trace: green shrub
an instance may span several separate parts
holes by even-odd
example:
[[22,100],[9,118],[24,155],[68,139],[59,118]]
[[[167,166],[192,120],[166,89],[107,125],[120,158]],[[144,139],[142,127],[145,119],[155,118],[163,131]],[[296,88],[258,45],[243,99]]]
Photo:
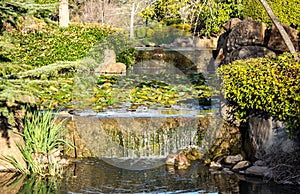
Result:
[[[300,31],[300,5],[299,0],[267,0],[268,3],[281,23],[283,23],[291,26]],[[250,17],[260,22],[265,22],[263,23],[271,24],[271,21],[267,13],[264,9],[262,5],[259,0],[243,0],[243,13],[245,18]]]
[[14,31],[11,35],[13,38],[13,44],[15,45],[15,49],[6,50],[2,51],[2,55],[6,57],[15,62],[17,62],[32,66],[43,66],[51,64],[57,61],[74,61],[81,58],[85,57],[91,48],[98,42],[107,36],[108,34],[113,32],[113,29],[99,25],[86,24],[73,24],[66,28],[60,28],[54,25],[45,27],[41,30],[34,30],[26,32]]
[[237,118],[245,122],[250,111],[262,112],[260,111],[266,112],[278,119],[284,121],[287,126],[292,129],[300,128],[300,64],[297,62],[292,54],[286,53],[276,58],[269,57],[263,58],[236,61],[228,65],[223,66],[219,69],[219,73],[222,77],[223,81],[223,90],[225,97],[234,109],[234,113]]

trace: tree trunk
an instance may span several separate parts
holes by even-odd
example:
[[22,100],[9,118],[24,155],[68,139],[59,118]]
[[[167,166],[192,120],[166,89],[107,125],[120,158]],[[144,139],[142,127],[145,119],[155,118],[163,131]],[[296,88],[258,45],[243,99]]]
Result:
[[132,5],[131,11],[130,22],[130,38],[133,39],[134,39],[134,22],[135,8],[135,3],[133,0]]
[[68,0],[60,0],[59,15],[59,25],[62,27],[68,27],[69,23],[69,13],[68,4]]
[[289,50],[292,53],[297,54],[297,53],[293,44],[290,38],[281,24],[275,15],[270,7],[266,1],[267,0],[260,0],[260,1],[264,7],[268,14],[275,26],[277,28]]

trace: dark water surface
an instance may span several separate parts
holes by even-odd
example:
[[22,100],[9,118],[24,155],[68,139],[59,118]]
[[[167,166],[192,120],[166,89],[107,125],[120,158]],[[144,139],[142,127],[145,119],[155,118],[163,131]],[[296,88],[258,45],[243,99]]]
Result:
[[287,193],[296,194],[300,193],[300,187],[277,185],[273,183],[264,183],[263,180],[256,178],[249,179],[235,174],[231,175],[218,172],[212,172],[200,162],[193,162],[190,168],[186,170],[175,170],[164,165],[158,167],[153,169],[135,171],[115,167],[101,160],[95,159],[84,159],[73,164],[66,173],[65,177],[60,185],[59,193],[251,193],[255,194],[259,193],[263,194],[270,193]]

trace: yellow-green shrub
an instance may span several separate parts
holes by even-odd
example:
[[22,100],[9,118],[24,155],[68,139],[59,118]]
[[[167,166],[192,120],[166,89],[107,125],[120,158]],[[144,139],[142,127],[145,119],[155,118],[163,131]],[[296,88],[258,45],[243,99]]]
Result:
[[[300,31],[300,5],[299,0],[267,0],[268,3],[274,12],[274,13],[278,18],[280,22],[291,26],[295,28],[299,31]],[[258,21],[263,22],[271,25],[271,21],[267,13],[260,2],[260,0],[243,0],[243,13],[245,18],[250,17]]]
[[237,118],[245,121],[250,111],[262,112],[261,111],[269,113],[269,115],[285,122],[288,127],[295,129],[300,127],[300,64],[295,59],[293,55],[286,53],[276,58],[269,57],[263,58],[236,61],[228,65],[222,66],[218,71],[223,80],[223,90],[225,97],[234,109],[234,113]]
[[95,24],[73,24],[66,28],[61,28],[57,26],[51,26],[49,25],[40,30],[34,30],[26,32],[22,31],[15,31],[11,33],[15,47],[14,49],[6,50],[2,51],[2,55],[13,61],[32,66],[43,66],[51,64],[57,61],[74,61],[84,57],[88,53],[92,46],[107,36],[108,34],[113,32],[113,28]]

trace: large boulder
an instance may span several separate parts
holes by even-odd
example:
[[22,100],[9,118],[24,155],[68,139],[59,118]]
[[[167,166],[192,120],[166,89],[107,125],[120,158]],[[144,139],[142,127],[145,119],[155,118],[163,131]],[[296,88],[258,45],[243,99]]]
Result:
[[[269,56],[275,56],[283,52],[288,51],[287,47],[277,29],[273,25],[272,30],[268,30],[265,24],[256,21],[250,18],[243,20],[233,18],[223,25],[223,27],[226,31],[219,36],[217,48],[217,54],[215,57],[215,64],[218,65],[223,64],[227,64],[233,61],[241,59],[254,58]],[[297,31],[294,29],[284,24],[284,27],[291,39],[297,51],[299,50],[298,41]]]
[[[272,50],[279,52],[288,52],[289,50],[288,48],[284,42],[282,37],[277,28],[273,25],[270,34],[269,39],[267,44],[268,45],[266,46]],[[297,33],[298,33],[297,30],[296,30],[291,27],[287,25],[283,24],[283,26],[285,30],[291,39],[292,42],[297,52],[298,50],[299,52],[299,47],[298,43],[299,39]]]

